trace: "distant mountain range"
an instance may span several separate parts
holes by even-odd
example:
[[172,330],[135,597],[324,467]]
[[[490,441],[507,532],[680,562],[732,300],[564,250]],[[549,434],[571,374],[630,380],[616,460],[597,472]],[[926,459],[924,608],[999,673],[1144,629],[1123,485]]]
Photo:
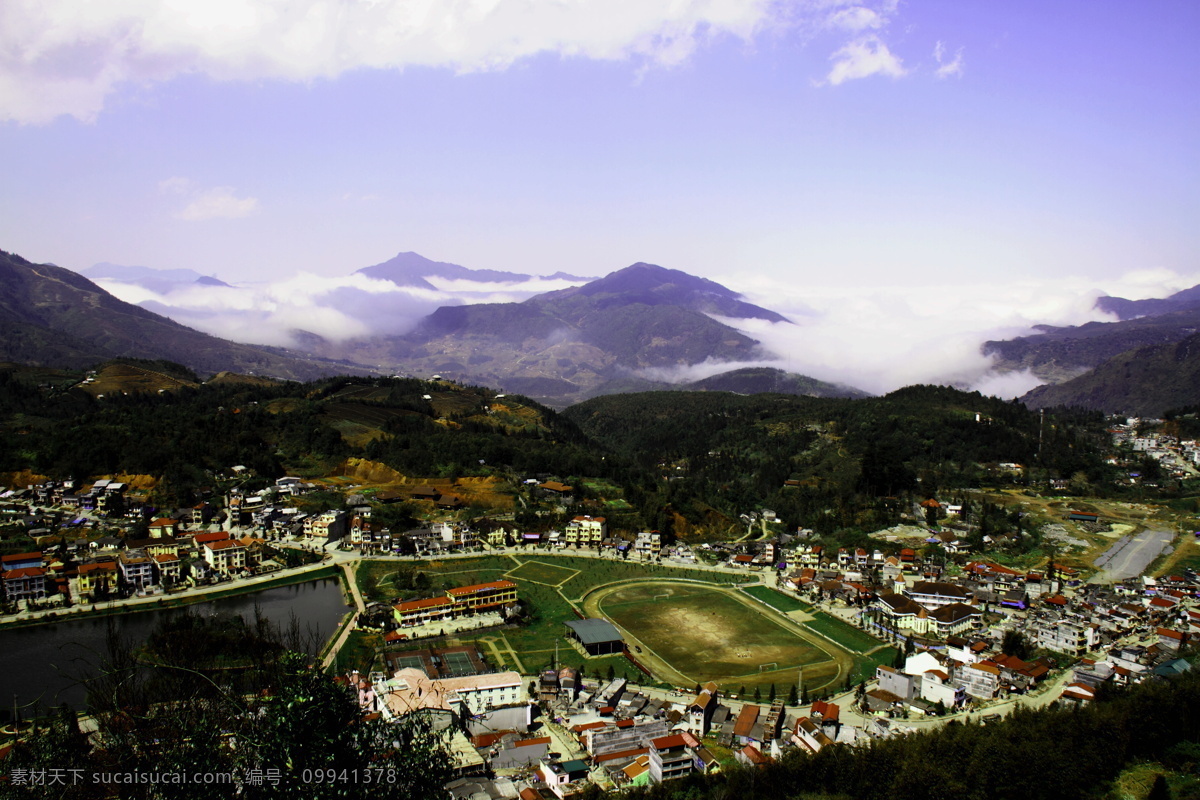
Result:
[[1059,406],[1078,406],[1100,410],[1112,414],[1120,413],[1138,416],[1157,417],[1169,409],[1196,405],[1200,400],[1200,334],[1194,334],[1177,342],[1143,347],[1128,351],[1106,361],[1094,369],[1064,383],[1042,385],[1021,398],[1031,408]]
[[231,342],[196,331],[138,306],[121,301],[78,273],[49,264],[34,264],[17,255],[0,251],[0,361],[46,366],[82,368],[116,357],[170,360],[208,374],[224,370],[302,380],[338,372],[365,372],[362,367]]
[[1200,395],[1200,382],[1189,358],[1180,355],[1191,352],[1194,337],[1200,330],[1200,285],[1161,299],[1132,300],[1106,296],[1098,299],[1094,308],[1118,316],[1117,322],[1092,322],[1076,327],[1035,326],[1039,333],[1004,341],[988,341],[983,346],[983,354],[992,356],[999,370],[1028,370],[1047,383],[1030,392],[1022,399],[1031,406],[1072,405],[1119,413],[1155,416],[1174,406],[1194,403]]
[[[656,383],[637,378],[644,369],[670,370],[707,362],[750,362],[772,357],[757,341],[717,319],[755,319],[788,324],[782,315],[742,300],[740,295],[717,283],[656,265],[638,263],[582,285],[541,294],[518,303],[484,303],[442,306],[419,321],[411,331],[401,335],[367,337],[347,342],[331,342],[306,332],[303,345],[314,353],[426,375],[432,374],[499,387],[560,407],[590,396]],[[414,287],[431,276],[466,281],[529,279],[517,273],[471,270],[406,253],[360,273]],[[561,272],[555,277],[577,280]]]
[[[782,315],[750,303],[718,283],[675,270],[640,262],[593,281],[563,272],[550,276],[471,269],[405,252],[358,273],[406,287],[436,288],[432,281],[455,281],[470,285],[533,283],[539,280],[587,281],[581,285],[540,294],[521,302],[444,305],[420,319],[406,334],[379,334],[337,343],[308,331],[296,331],[297,350],[238,344],[195,331],[141,307],[123,302],[81,275],[50,265],[35,265],[16,255],[3,255],[0,294],[0,332],[5,333],[0,359],[26,363],[78,367],[118,356],[172,360],[203,374],[230,371],[303,379],[335,373],[380,371],[452,378],[525,394],[560,407],[590,396],[636,390],[684,388],[745,393],[772,392],[841,397],[866,396],[861,391],[771,369],[736,369],[736,365],[773,358],[759,342],[726,323],[744,319],[790,324]],[[193,271],[98,264],[86,271],[99,280],[136,284],[162,295],[186,285],[228,285]],[[681,382],[668,377],[696,364],[731,363],[732,371],[694,382]]]
[[451,263],[434,261],[411,251],[401,253],[386,262],[357,270],[358,274],[381,280],[387,280],[400,286],[416,287],[430,289],[437,288],[427,279],[437,278],[478,282],[517,283],[539,278],[547,280],[566,280],[578,282],[592,281],[596,278],[575,276],[561,271],[549,276],[536,276],[528,274],[486,269],[472,269]]
[[212,276],[206,276],[190,269],[170,269],[162,270],[141,266],[128,266],[102,262],[79,272],[90,280],[109,280],[136,284],[162,294],[184,287],[196,285],[227,287],[232,288],[229,284]]

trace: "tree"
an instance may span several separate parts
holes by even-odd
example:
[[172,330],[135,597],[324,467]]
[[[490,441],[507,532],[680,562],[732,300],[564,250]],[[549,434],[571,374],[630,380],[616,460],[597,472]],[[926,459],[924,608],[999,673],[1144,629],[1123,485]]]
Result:
[[1173,795],[1163,774],[1157,774],[1149,792],[1146,796],[1146,800],[1171,800]]
[[789,694],[787,700],[787,705],[794,706],[799,705],[799,699],[798,690],[796,685],[792,685],[789,691]]
[[761,692],[761,687],[756,686],[754,690],[754,694],[753,694],[755,702],[761,702],[762,697]]
[[768,697],[768,703],[774,704],[777,692],[776,685],[772,683],[769,690]]
[[[14,746],[6,767],[34,770],[79,769],[83,779],[61,797],[112,797],[112,785],[92,781],[97,773],[226,774],[237,784],[151,785],[120,796],[190,800],[237,796],[253,800],[279,797],[308,798],[398,797],[416,799],[445,797],[442,787],[451,776],[452,760],[442,735],[424,713],[411,714],[392,724],[365,717],[355,697],[320,670],[305,653],[287,650],[250,655],[245,669],[203,669],[172,662],[157,653],[153,664],[139,664],[114,636],[105,670],[88,686],[88,711],[96,728],[90,739],[81,735],[73,713],[62,712],[51,725]],[[379,779],[375,784],[313,780],[311,776],[368,772]]]
[[1023,660],[1027,658],[1031,651],[1031,647],[1026,637],[1022,632],[1014,630],[1009,630],[1004,633],[1001,645],[1001,650],[1005,655],[1014,656]]

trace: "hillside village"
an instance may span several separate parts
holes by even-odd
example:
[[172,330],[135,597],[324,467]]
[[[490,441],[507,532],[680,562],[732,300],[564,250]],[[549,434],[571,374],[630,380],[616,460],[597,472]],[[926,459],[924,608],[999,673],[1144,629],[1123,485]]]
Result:
[[[348,557],[415,559],[507,551],[562,553],[649,563],[692,565],[743,575],[799,602],[828,612],[898,647],[900,655],[861,684],[828,687],[810,697],[806,687],[752,700],[715,684],[674,688],[592,678],[562,665],[535,675],[495,669],[478,649],[440,644],[445,629],[514,625],[523,603],[520,581],[451,588],[424,598],[364,608],[357,625],[384,633],[386,670],[343,676],[365,713],[392,719],[419,712],[440,718],[453,749],[458,777],[449,787],[456,797],[574,797],[592,783],[607,787],[638,786],[739,764],[755,768],[796,749],[816,752],[829,745],[885,738],[959,716],[992,719],[1020,705],[1091,702],[1104,688],[1154,680],[1191,668],[1180,656],[1200,631],[1200,577],[1190,570],[1157,579],[1144,576],[1103,585],[1084,582],[1080,569],[1055,564],[1025,572],[970,553],[963,526],[946,524],[963,512],[961,506],[928,499],[913,514],[927,523],[883,535],[877,547],[826,547],[808,530],[776,531],[768,538],[687,545],[646,530],[629,539],[612,535],[603,517],[576,515],[561,531],[523,532],[509,520],[474,525],[451,519],[396,534],[371,521],[371,504],[347,502],[348,508],[303,514],[287,501],[317,487],[300,479],[283,478],[268,493],[229,492],[222,509],[209,502],[165,515],[130,500],[120,482],[52,482],[6,491],[4,513],[41,527],[45,550],[3,555],[3,585],[11,612],[169,594],[182,587],[220,586],[283,569],[310,550]],[[615,651],[638,663],[611,624],[611,635],[590,639],[564,629],[581,655]],[[101,520],[142,520],[122,536],[98,535]],[[410,491],[449,512],[455,500],[425,486]],[[534,487],[550,499],[569,497],[571,486],[548,479]],[[1068,513],[1074,525],[1100,525],[1096,514]]]

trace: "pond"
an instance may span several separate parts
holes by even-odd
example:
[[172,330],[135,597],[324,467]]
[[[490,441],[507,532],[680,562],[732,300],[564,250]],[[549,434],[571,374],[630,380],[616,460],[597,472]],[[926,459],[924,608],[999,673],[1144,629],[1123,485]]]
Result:
[[302,634],[320,646],[335,633],[341,620],[350,609],[345,600],[338,579],[325,579],[230,597],[168,610],[142,611],[117,616],[63,621],[44,625],[0,631],[0,719],[10,720],[16,704],[22,718],[28,717],[36,706],[44,710],[64,702],[78,709],[84,708],[85,691],[82,681],[95,674],[105,659],[110,619],[121,638],[140,644],[161,621],[169,616],[189,612],[203,615],[236,614],[252,620],[256,607],[260,614],[285,631],[294,623]]

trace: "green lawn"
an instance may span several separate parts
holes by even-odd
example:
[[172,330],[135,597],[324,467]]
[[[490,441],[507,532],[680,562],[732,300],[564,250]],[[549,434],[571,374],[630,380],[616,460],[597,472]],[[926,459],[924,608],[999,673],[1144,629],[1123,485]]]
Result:
[[898,652],[896,648],[890,646],[884,649],[868,655],[859,655],[855,657],[855,666],[851,676],[851,686],[863,680],[869,680],[874,678],[877,666],[892,666]]
[[822,611],[816,611],[813,619],[804,623],[809,628],[822,634],[840,645],[853,652],[863,653],[882,644],[882,641],[840,619]]
[[357,669],[364,675],[368,675],[375,667],[380,649],[382,645],[382,637],[376,633],[357,630],[351,631],[339,652],[335,663],[338,674],[343,674],[350,670]]
[[552,663],[557,642],[560,664],[584,665],[589,676],[598,669],[603,678],[611,665],[616,675],[640,682],[650,681],[623,656],[585,658],[565,640],[565,621],[579,619],[572,606],[595,587],[617,582],[674,578],[694,579],[717,585],[733,585],[745,580],[744,576],[619,560],[559,556],[533,550],[509,555],[433,561],[364,561],[358,569],[357,581],[365,599],[386,601],[400,594],[394,577],[398,571],[424,572],[430,578],[431,595],[444,588],[511,578],[518,584],[518,597],[532,619],[529,624],[516,628],[457,634],[452,641],[477,644],[487,659],[500,669],[514,669],[512,651],[526,672],[534,672]]
[[812,611],[812,606],[798,599],[766,586],[760,585],[754,585],[743,589],[744,592],[760,600],[782,612],[786,613],[799,610]]
[[557,586],[577,576],[577,570],[538,561],[528,561],[513,569],[507,573],[506,578],[515,581],[530,581],[551,586]]

